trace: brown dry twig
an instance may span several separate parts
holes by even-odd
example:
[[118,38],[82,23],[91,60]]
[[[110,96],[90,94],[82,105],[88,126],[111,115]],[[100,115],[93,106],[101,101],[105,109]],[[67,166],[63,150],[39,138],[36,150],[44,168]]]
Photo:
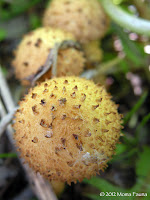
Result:
[[36,74],[32,75],[29,76],[24,79],[30,81],[32,88],[35,85],[36,81],[40,79],[47,71],[51,69],[52,66],[52,77],[58,76],[57,75],[57,59],[58,51],[61,49],[65,49],[69,47],[71,48],[72,47],[78,50],[82,51],[81,47],[79,43],[71,40],[66,40],[60,43],[56,43],[54,47],[54,48],[51,49],[49,53],[46,61],[44,65],[38,70]]

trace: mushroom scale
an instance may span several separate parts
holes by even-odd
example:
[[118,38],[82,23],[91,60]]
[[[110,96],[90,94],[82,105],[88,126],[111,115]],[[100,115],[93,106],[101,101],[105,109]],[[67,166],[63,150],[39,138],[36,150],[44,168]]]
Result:
[[[75,40],[72,34],[59,29],[47,27],[47,28],[42,27],[44,28],[39,28],[25,35],[15,52],[15,57],[12,63],[13,67],[14,66],[16,77],[20,80],[23,85],[28,85],[31,83],[27,80],[33,76],[39,71],[42,69],[52,48],[54,48],[54,47],[56,43],[60,43],[66,40],[71,40],[75,41]],[[65,49],[60,49],[58,53],[57,64],[57,76],[78,75],[83,71],[85,60],[83,52],[76,49],[72,47],[69,47]],[[51,78],[52,74],[50,69],[42,76],[41,81]]]
[[71,182],[82,181],[85,177],[89,178],[105,168],[109,159],[111,158],[114,153],[115,147],[120,137],[121,121],[122,115],[118,114],[117,108],[118,106],[111,100],[111,96],[108,94],[103,86],[95,85],[92,81],[77,77],[72,76],[70,77],[65,77],[55,78],[41,83],[30,91],[20,103],[20,107],[16,113],[15,117],[16,117],[14,126],[15,132],[14,137],[21,155],[35,171],[40,172],[45,177],[50,180],[59,180],[70,184]]

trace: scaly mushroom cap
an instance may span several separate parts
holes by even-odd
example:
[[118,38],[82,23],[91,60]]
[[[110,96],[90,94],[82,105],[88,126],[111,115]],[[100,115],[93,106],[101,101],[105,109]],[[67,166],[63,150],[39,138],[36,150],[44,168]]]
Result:
[[[31,76],[36,74],[45,63],[48,55],[51,49],[54,48],[55,44],[63,42],[65,40],[74,40],[74,38],[71,34],[58,29],[51,28],[47,27],[48,28],[40,28],[32,32],[31,32],[25,36],[18,47],[16,52],[16,56],[12,63],[15,69],[15,73],[17,78],[21,80],[23,85],[28,85],[29,83],[30,82],[25,79]],[[82,71],[84,66],[85,59],[82,52],[74,48],[66,48],[68,49],[59,50],[57,64],[57,76],[75,75],[79,75]],[[51,70],[50,70],[44,75],[44,79],[52,77],[51,76]]]
[[106,32],[108,28],[109,22],[108,18],[104,12],[98,0],[52,0],[49,5],[44,14],[43,21],[43,25],[46,26],[58,27],[69,32],[70,32],[75,35],[76,39],[83,43],[102,38]]
[[14,136],[16,141],[16,145],[18,146],[22,156],[34,170],[39,172],[44,176],[50,180],[58,180],[70,183],[78,180],[81,181],[85,177],[89,178],[105,168],[108,161],[114,153],[115,146],[120,136],[121,120],[122,116],[118,113],[116,104],[112,101],[110,96],[106,91],[104,87],[95,85],[92,81],[76,77],[62,77],[49,80],[44,82],[32,89],[20,103],[20,107],[16,114],[16,121],[14,125],[16,132]]

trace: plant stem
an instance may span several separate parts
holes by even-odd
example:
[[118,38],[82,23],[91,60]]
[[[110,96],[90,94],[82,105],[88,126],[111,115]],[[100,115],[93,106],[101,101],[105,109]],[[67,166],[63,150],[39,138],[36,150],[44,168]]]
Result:
[[112,19],[114,21],[122,27],[139,34],[144,34],[142,35],[150,36],[150,21],[148,20],[147,20],[133,16],[124,11],[118,6],[113,4],[112,0],[100,0],[100,1],[106,12]]
[[[17,107],[15,108],[4,117],[2,119],[0,123],[0,138],[2,134],[5,130],[11,121],[16,111],[19,107]],[[0,110],[2,110],[2,106],[0,101]]]
[[[18,157],[18,158],[24,169],[28,178],[29,183],[35,194],[39,200],[57,200],[57,198],[53,191],[53,190],[49,182],[46,180],[38,173],[37,174],[34,172],[32,170],[27,164],[23,164],[24,162],[24,160]],[[6,80],[2,73],[2,71],[0,68],[0,83],[1,95],[4,103],[8,111],[10,112],[15,109],[15,104],[10,93]],[[13,130],[11,126],[9,125],[6,132],[10,142],[11,142],[12,145],[14,145],[13,134]],[[4,106],[3,105],[1,101],[0,103],[0,115],[2,118],[6,115],[6,111]]]

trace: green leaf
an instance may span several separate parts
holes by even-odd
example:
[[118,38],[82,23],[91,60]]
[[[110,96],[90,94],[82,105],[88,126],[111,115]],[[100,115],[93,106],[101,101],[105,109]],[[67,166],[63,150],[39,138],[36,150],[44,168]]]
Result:
[[131,110],[124,118],[124,126],[134,114],[142,105],[145,101],[146,98],[148,94],[147,90],[145,93],[144,91],[144,93],[140,98],[138,101]]
[[139,124],[136,129],[136,133],[138,136],[138,134],[141,129],[150,119],[150,113],[146,115]]
[[0,158],[16,158],[17,156],[17,154],[15,153],[2,153],[4,154],[0,154]]
[[116,147],[116,155],[119,155],[125,152],[127,148],[127,145],[123,144],[117,144]]
[[149,160],[150,154],[150,147],[145,146],[143,149],[143,152],[140,153],[139,158],[136,164],[136,172],[138,176],[147,176],[150,172],[150,158]]
[[6,36],[7,33],[6,32],[4,29],[0,29],[0,41],[4,40]]
[[94,177],[89,180],[85,179],[84,182],[89,184],[99,189],[100,191],[105,192],[117,192],[121,191],[120,192],[124,190],[122,189],[121,189],[118,187],[113,185],[107,181],[101,178],[95,177]]
[[124,74],[125,74],[130,71],[129,67],[130,69],[129,64],[127,61],[128,60],[123,59],[120,63],[120,65],[119,63],[120,67]]
[[91,199],[96,200],[106,200],[106,197],[101,197],[98,193],[97,195],[95,194],[85,194],[83,195]]
[[33,1],[27,0],[15,0],[11,1],[9,4],[8,2],[9,6],[9,9],[5,9],[2,7],[3,3],[3,2],[1,3],[0,8],[0,18],[4,19],[2,20],[7,20],[11,18],[24,12],[35,5],[41,1],[42,0],[31,0]]
[[136,44],[136,42],[131,41],[128,36],[128,34],[124,32],[122,28],[115,24],[112,25],[115,32],[119,37],[121,41],[123,48],[124,52],[125,52],[127,57],[137,66],[139,66],[144,63],[144,61],[143,56],[141,52]]
[[41,26],[41,21],[39,17],[37,15],[33,14],[31,15],[30,16],[30,23],[31,29],[35,29]]

